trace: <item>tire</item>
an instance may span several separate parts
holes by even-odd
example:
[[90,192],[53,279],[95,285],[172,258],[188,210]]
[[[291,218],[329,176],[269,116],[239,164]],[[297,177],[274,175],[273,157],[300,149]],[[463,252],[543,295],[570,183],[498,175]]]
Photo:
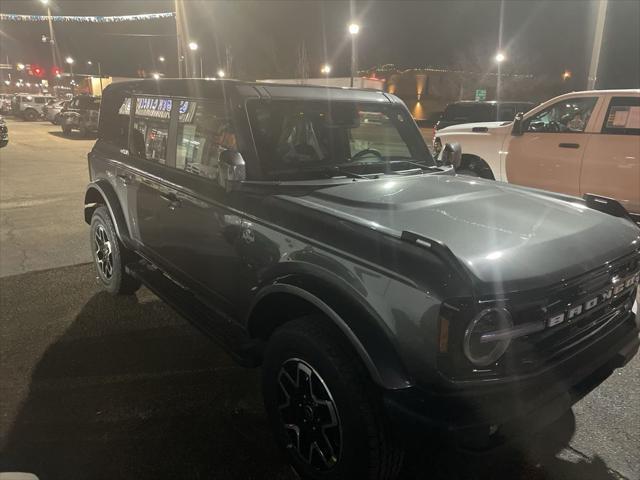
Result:
[[457,176],[458,175],[462,175],[474,177],[479,177],[480,175],[474,170],[466,169],[463,169],[456,171]]
[[83,138],[87,137],[88,135],[88,131],[85,125],[81,123],[79,127],[79,135]]
[[126,263],[132,259],[133,254],[124,247],[118,238],[108,209],[104,206],[97,207],[92,216],[90,232],[90,239],[91,249],[98,276],[99,281],[108,292],[114,295],[129,295],[135,293],[140,287],[140,282],[126,273],[125,268]]
[[36,111],[32,109],[26,109],[23,115],[25,120],[28,121],[34,121],[37,119],[38,115]]
[[[394,438],[383,413],[381,396],[361,362],[340,331],[320,314],[300,318],[287,323],[274,333],[267,346],[263,368],[263,392],[265,405],[277,442],[287,454],[292,465],[302,478],[317,480],[351,479],[388,480],[397,478],[405,455]],[[298,405],[290,402],[291,397],[299,401]],[[315,423],[315,431],[308,428]],[[303,435],[296,435],[296,427]],[[324,455],[317,454],[319,449]]]
[[61,126],[63,134],[66,136],[69,136],[72,130],[68,125],[64,124],[61,125]]
[[60,114],[56,114],[51,122],[51,123],[55,125],[59,125],[60,123]]

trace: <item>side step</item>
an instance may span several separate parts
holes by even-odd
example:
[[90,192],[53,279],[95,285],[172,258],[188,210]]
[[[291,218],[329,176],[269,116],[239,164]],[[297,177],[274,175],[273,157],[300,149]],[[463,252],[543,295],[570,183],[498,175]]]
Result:
[[126,272],[141,281],[145,286],[164,301],[182,316],[229,353],[241,366],[254,367],[260,364],[262,342],[248,338],[244,329],[206,305],[188,290],[162,273],[159,269],[145,261],[144,260],[126,265]]

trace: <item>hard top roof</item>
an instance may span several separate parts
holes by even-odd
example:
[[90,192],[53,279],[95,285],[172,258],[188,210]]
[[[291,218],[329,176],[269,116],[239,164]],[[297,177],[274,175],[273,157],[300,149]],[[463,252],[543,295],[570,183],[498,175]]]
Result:
[[141,80],[113,83],[105,89],[105,95],[116,94],[127,94],[131,93],[199,98],[217,98],[233,93],[245,97],[283,99],[318,100],[341,100],[387,102],[395,102],[399,101],[392,95],[377,90],[359,89],[305,85],[297,85],[256,82],[247,82],[235,80],[203,79],[147,79]]

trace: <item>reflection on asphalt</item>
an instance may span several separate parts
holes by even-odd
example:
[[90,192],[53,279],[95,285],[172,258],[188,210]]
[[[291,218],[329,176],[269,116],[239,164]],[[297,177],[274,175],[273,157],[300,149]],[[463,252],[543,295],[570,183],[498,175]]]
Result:
[[[0,430],[0,471],[32,472],[42,479],[295,479],[273,442],[263,410],[259,386],[259,371],[237,367],[229,357],[144,289],[137,296],[116,298],[98,290],[92,265],[79,265],[0,279],[1,338],[0,347],[0,376],[2,383]],[[414,451],[402,478],[407,479],[528,479],[607,480],[620,478],[600,459],[587,457],[567,448],[557,457],[556,453],[569,442],[575,428],[571,414],[545,433],[544,441],[491,456],[470,457],[442,447],[423,445]]]

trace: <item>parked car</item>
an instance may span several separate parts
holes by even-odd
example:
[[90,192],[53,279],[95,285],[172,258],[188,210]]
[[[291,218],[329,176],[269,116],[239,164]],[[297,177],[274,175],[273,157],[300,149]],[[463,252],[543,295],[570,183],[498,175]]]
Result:
[[433,436],[440,432],[468,448],[487,448],[519,433],[527,435],[566,412],[575,401],[636,355],[640,341],[634,302],[640,278],[640,230],[622,213],[618,203],[590,195],[583,199],[453,175],[450,163],[459,164],[456,147],[447,145],[436,163],[405,106],[397,97],[379,91],[189,79],[113,83],[104,90],[97,141],[88,156],[90,180],[85,197],[84,219],[90,224],[91,251],[100,283],[112,294],[131,294],[143,283],[227,349],[243,365],[262,365],[264,401],[277,441],[301,477],[316,479],[395,479],[403,461],[403,435]]
[[53,124],[57,126],[60,122],[60,114],[67,108],[69,104],[69,100],[61,100],[50,100],[43,108],[43,114],[45,118]]
[[0,94],[0,114],[7,114],[11,113],[11,103],[13,95],[14,94]]
[[441,117],[434,126],[436,131],[453,125],[480,122],[498,121],[502,122],[507,121],[512,121],[518,112],[526,112],[535,106],[534,102],[516,101],[462,101],[452,103],[447,105]]
[[99,112],[101,99],[100,97],[85,95],[81,95],[73,98],[63,112],[59,113],[59,122],[63,132],[66,136],[73,130],[78,130],[83,137],[96,132],[98,127]]
[[551,99],[510,123],[492,122],[453,126],[437,132],[434,143],[458,142],[462,145],[463,155],[460,173],[498,180],[573,195],[592,193],[617,199],[630,212],[640,219],[640,90],[602,90],[574,92]]
[[1,116],[0,118],[0,148],[5,147],[9,143],[9,139],[8,128],[5,121]]
[[43,107],[51,100],[56,97],[45,95],[21,94],[15,94],[12,99],[12,114],[28,121],[33,121],[43,116]]

